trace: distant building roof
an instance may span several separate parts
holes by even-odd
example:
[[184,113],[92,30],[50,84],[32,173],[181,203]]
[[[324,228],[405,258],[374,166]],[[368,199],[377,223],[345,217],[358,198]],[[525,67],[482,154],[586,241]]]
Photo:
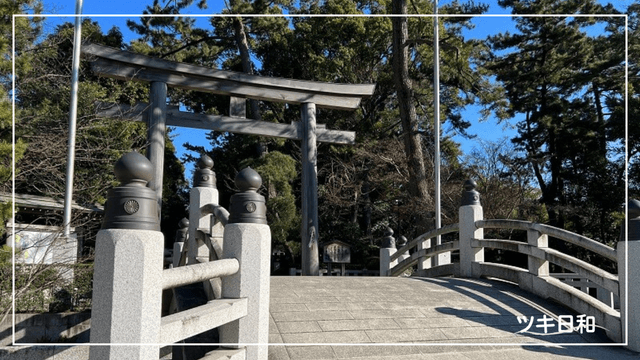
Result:
[[[64,199],[56,199],[48,197],[24,194],[15,194],[15,205],[23,211],[35,213],[45,211],[64,211]],[[103,206],[95,204],[88,207],[79,205],[75,202],[72,202],[72,210],[79,211],[84,213],[103,212],[104,210]],[[12,194],[0,192],[0,202],[8,202],[13,201]]]

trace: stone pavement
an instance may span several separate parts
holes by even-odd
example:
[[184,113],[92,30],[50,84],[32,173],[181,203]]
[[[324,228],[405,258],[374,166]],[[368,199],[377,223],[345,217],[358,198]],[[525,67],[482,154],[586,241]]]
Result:
[[[548,323],[556,325],[544,335],[543,320],[544,316],[572,315],[577,326],[577,315],[565,308],[520,290],[517,286],[495,280],[446,278],[335,277],[271,277],[270,315],[269,360],[326,359],[511,359],[640,359],[640,354],[631,352],[613,344],[602,332],[551,334],[558,331],[556,319]],[[518,316],[534,317],[534,322],[527,333],[518,333],[528,326],[528,322],[519,323]]]

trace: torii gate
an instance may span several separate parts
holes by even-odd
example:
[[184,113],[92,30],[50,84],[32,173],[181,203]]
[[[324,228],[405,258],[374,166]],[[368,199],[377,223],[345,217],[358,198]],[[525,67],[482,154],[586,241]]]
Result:
[[[96,74],[128,81],[150,82],[150,104],[140,104],[126,110],[131,120],[147,121],[149,146],[147,156],[154,166],[155,176],[148,186],[156,191],[160,206],[162,197],[162,183],[165,133],[167,125],[301,140],[302,158],[302,275],[319,275],[317,191],[317,141],[340,144],[355,144],[355,132],[330,130],[316,123],[316,107],[344,110],[352,110],[358,107],[362,98],[372,95],[376,84],[337,84],[264,77],[229,71],[218,70],[159,59],[94,44],[89,44],[82,47],[82,53],[93,56],[92,69]],[[230,116],[194,114],[180,111],[177,107],[168,107],[166,103],[168,86],[230,96]],[[300,122],[282,124],[246,119],[246,98],[302,105]],[[108,116],[122,115],[121,108],[101,113]]]

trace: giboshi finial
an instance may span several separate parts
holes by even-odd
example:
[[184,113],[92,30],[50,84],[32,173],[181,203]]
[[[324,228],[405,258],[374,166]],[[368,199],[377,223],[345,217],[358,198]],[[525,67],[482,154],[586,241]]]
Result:
[[146,186],[147,183],[153,179],[153,167],[150,161],[144,156],[137,152],[133,151],[125,154],[117,161],[114,167],[114,171],[116,178],[120,181],[123,186],[131,185],[138,186]]
[[382,248],[396,248],[396,241],[394,237],[392,236],[394,232],[393,231],[390,227],[387,227],[385,231],[385,236],[382,241]]
[[247,167],[238,173],[235,179],[235,184],[241,192],[255,192],[261,187],[262,183],[262,179],[260,175],[256,171],[249,167]]
[[194,175],[193,187],[199,187],[216,188],[216,173],[212,170],[214,163],[211,157],[203,153],[199,159],[196,164],[197,168]]
[[464,185],[464,189],[467,191],[472,191],[476,189],[477,187],[476,181],[469,179],[465,181]]
[[405,246],[409,240],[403,235],[399,237],[397,241],[397,245],[401,247]]
[[387,236],[393,236],[394,232],[391,227],[387,227],[385,230],[385,231],[384,235]]
[[122,156],[116,163],[114,167],[114,172],[121,185],[109,190],[107,194],[107,201],[105,207],[105,215],[103,220],[102,229],[128,229],[160,231],[157,207],[158,203],[155,191],[145,186],[153,178],[154,174],[153,164],[145,157],[138,152],[131,152]]
[[476,191],[477,183],[473,180],[469,179],[464,182],[463,187],[464,189],[461,204],[462,206],[471,205],[480,205],[480,195],[478,191]]
[[628,209],[628,215],[630,219],[636,218],[640,217],[640,201],[635,199],[631,199],[629,200]]
[[197,163],[197,167],[200,169],[212,169],[214,164],[212,158],[205,154],[203,154],[200,158]]

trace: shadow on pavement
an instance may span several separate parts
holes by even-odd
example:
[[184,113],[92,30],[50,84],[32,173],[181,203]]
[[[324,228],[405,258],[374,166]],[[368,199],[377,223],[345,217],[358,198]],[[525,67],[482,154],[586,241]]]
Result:
[[482,309],[465,309],[454,306],[442,306],[435,309],[440,313],[455,316],[472,324],[476,323],[488,328],[487,334],[491,341],[486,344],[505,345],[503,349],[513,349],[515,344],[528,351],[549,355],[544,357],[564,357],[586,359],[640,359],[640,354],[628,350],[610,340],[603,329],[597,328],[593,331],[587,332],[585,327],[569,332],[568,327],[563,327],[561,332],[558,323],[558,316],[562,315],[577,322],[579,315],[572,310],[524,291],[515,285],[497,280],[446,278],[415,278],[415,279],[435,284],[457,292],[481,304]]

